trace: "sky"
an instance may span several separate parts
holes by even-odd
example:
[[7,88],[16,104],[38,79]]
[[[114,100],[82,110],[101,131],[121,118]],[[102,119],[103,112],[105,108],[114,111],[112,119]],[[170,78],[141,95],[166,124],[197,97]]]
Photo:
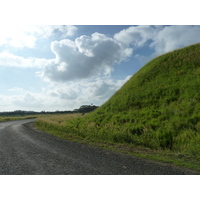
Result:
[[167,52],[192,44],[200,42],[200,26],[186,25],[171,25],[173,26],[153,25],[16,25],[5,24],[1,26],[0,39],[0,112],[17,110],[40,111],[72,110],[78,108],[82,105],[88,105],[92,104],[100,106],[108,100],[127,81],[142,67],[149,61],[154,58]]

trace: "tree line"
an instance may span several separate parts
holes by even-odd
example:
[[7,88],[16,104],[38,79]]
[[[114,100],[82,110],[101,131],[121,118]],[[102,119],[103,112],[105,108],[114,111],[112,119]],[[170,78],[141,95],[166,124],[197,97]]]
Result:
[[58,111],[60,110],[54,111],[44,111],[44,110],[40,112],[34,111],[17,110],[13,111],[8,111],[0,112],[0,116],[25,116],[30,115],[47,114],[63,114],[80,113],[84,113],[82,114],[94,111],[95,109],[99,107],[100,106],[90,105],[83,105],[81,106],[79,107],[81,108],[75,109],[72,111]]

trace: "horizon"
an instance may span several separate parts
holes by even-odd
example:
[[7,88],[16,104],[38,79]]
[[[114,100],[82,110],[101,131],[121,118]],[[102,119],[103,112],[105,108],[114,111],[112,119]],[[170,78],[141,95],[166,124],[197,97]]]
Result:
[[44,113],[42,112],[46,113],[50,113],[61,112],[75,112],[80,109],[81,109],[81,107],[85,106],[90,107],[90,106],[98,108],[100,106],[92,104],[90,105],[82,105],[78,108],[76,108],[72,110],[56,110],[52,111],[44,110],[39,111],[29,110],[15,110],[9,111],[3,110],[5,111],[0,111],[0,114],[5,113],[12,113],[23,112],[27,113],[31,112],[38,113]]

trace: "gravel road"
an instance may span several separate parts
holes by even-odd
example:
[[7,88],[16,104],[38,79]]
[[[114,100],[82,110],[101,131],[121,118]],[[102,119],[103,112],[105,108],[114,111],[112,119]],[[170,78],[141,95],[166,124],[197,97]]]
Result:
[[137,157],[96,148],[87,145],[61,139],[49,134],[33,128],[32,123],[33,125],[34,120],[30,119],[28,120],[11,121],[5,122],[0,122],[0,174],[3,175],[185,175],[192,175],[199,174],[193,171],[173,166],[174,165],[165,164],[138,158]]

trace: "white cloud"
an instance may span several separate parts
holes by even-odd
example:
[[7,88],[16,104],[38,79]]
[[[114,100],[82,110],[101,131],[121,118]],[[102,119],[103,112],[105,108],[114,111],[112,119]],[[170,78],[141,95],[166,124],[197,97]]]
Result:
[[173,50],[179,48],[192,44],[200,42],[200,26],[167,26],[169,27],[165,27],[156,34],[152,39],[154,40],[150,46],[150,47],[155,49],[154,57],[155,56],[156,56]]
[[133,45],[136,47],[141,47],[150,39],[154,38],[154,37],[156,33],[157,32],[155,28],[151,26],[133,26],[126,29],[125,29],[114,35],[114,38],[124,44],[128,46],[132,44]]
[[0,101],[1,109],[4,108],[2,109],[4,110],[0,110],[0,112],[3,111],[8,110],[9,112],[10,108],[12,111],[12,108],[10,107],[11,103],[9,102],[10,100],[9,96],[7,99],[5,95],[1,95],[0,93]]
[[100,77],[95,79],[74,81],[67,84],[64,83],[60,83],[52,84],[52,88],[46,91],[46,93],[47,93],[53,97],[58,97],[56,98],[68,100],[70,101],[73,100],[74,104],[79,105],[82,101],[86,104],[91,103],[91,101],[96,104],[99,105],[103,103],[121,87],[131,76],[129,76],[125,79],[121,80],[115,80],[107,77]]
[[35,34],[38,36],[45,37],[49,37],[57,32],[61,34],[61,37],[64,37],[73,36],[77,30],[77,27],[69,25],[41,25],[37,26],[26,26],[24,30],[28,33]]
[[55,60],[51,62],[48,66],[46,66],[43,72],[42,71],[40,76],[49,78],[49,80],[57,82],[65,82],[71,80],[88,78],[93,76],[108,75],[113,71],[113,67],[115,63],[119,63],[131,56],[132,52],[131,48],[124,47],[120,42],[103,34],[95,33],[90,36],[82,36],[73,41],[66,39],[60,41],[56,41],[52,42],[51,47],[52,51],[56,56]]
[[51,60],[49,60],[42,58],[26,58],[19,56],[13,54],[8,52],[9,51],[5,51],[1,53],[0,54],[0,66],[15,67],[20,67],[24,68],[31,67],[37,67],[35,68],[42,67],[48,65],[49,62],[51,62]]
[[131,76],[129,76],[125,78],[127,79],[121,80],[116,80],[108,78],[98,78],[91,82],[86,83],[86,86],[84,90],[84,93],[88,95],[88,97],[99,98],[97,99],[101,100],[103,99],[104,101],[114,94],[125,82],[129,80]]
[[[119,32],[114,35],[114,38],[122,43],[127,46],[131,46],[137,48],[141,48],[145,46],[145,44],[149,45],[149,47],[155,50],[155,51],[151,57],[154,57],[173,50],[182,47],[199,42],[200,42],[200,26],[188,26],[182,25],[184,26],[133,26]],[[148,44],[146,43],[149,42]]]
[[9,93],[6,95],[0,95],[0,102],[2,106],[3,110],[30,110],[39,111],[46,110],[44,111],[67,110],[72,110],[79,107],[84,104],[88,105],[92,103],[95,105],[101,105],[113,95],[130,77],[129,75],[126,79],[119,80],[115,80],[107,77],[100,77],[95,79],[91,79],[81,80],[64,83],[57,83],[51,82],[44,88],[42,88],[42,92],[31,91],[23,88],[15,87],[8,89]]
[[2,111],[6,111],[23,110],[33,110],[38,111],[42,110],[45,106],[46,105],[42,103],[45,101],[42,101],[42,96],[37,94],[32,94],[28,92],[27,92],[23,94],[20,92],[21,94],[4,95],[0,95],[0,100],[1,106],[3,110],[0,110],[0,112]]
[[[92,103],[95,105],[101,105],[112,96],[115,92],[117,90],[130,78],[130,76],[123,80],[117,80],[106,78],[98,78],[91,80],[82,80],[65,83],[55,83],[51,82],[48,86],[42,89],[42,93],[36,93],[28,91],[23,90],[23,93],[16,88],[12,89],[15,95],[12,96],[10,104],[16,107],[17,105],[17,109],[25,110],[29,109],[30,110],[35,110],[39,111],[44,110],[48,111],[63,110],[72,110],[78,108],[82,105],[88,105]],[[17,94],[18,91],[18,96]]]
[[[49,101],[51,104],[51,99],[47,99],[49,98],[43,94],[36,93],[22,90],[23,91],[16,91],[15,94],[3,96],[2,94],[1,98],[3,99],[5,107],[4,108],[5,111],[6,109],[11,111],[16,110],[28,110],[41,111],[46,109],[46,107],[50,108],[49,105]],[[52,103],[51,107],[52,106],[54,108]]]
[[[114,38],[123,44],[127,47],[132,47],[136,53],[133,58],[139,61],[141,66],[145,65],[149,61],[158,56],[173,50],[192,44],[200,42],[200,26],[188,26],[182,25],[184,26],[133,26],[123,30],[115,34]],[[137,51],[139,48],[139,54]]]
[[32,35],[27,33],[24,29],[26,27],[14,25],[7,25],[5,26],[1,25],[0,40],[0,45],[2,45],[7,44],[12,46],[21,48],[22,47],[26,47],[33,48],[35,44],[36,40],[36,38]]
[[6,44],[14,47],[21,48],[27,47],[28,48],[34,48],[37,40],[39,38],[46,38],[51,36],[52,35],[60,34],[60,37],[63,38],[74,35],[77,29],[75,26],[64,26],[58,25],[34,26],[30,26],[10,25],[1,25],[0,40],[0,45],[4,45]]

